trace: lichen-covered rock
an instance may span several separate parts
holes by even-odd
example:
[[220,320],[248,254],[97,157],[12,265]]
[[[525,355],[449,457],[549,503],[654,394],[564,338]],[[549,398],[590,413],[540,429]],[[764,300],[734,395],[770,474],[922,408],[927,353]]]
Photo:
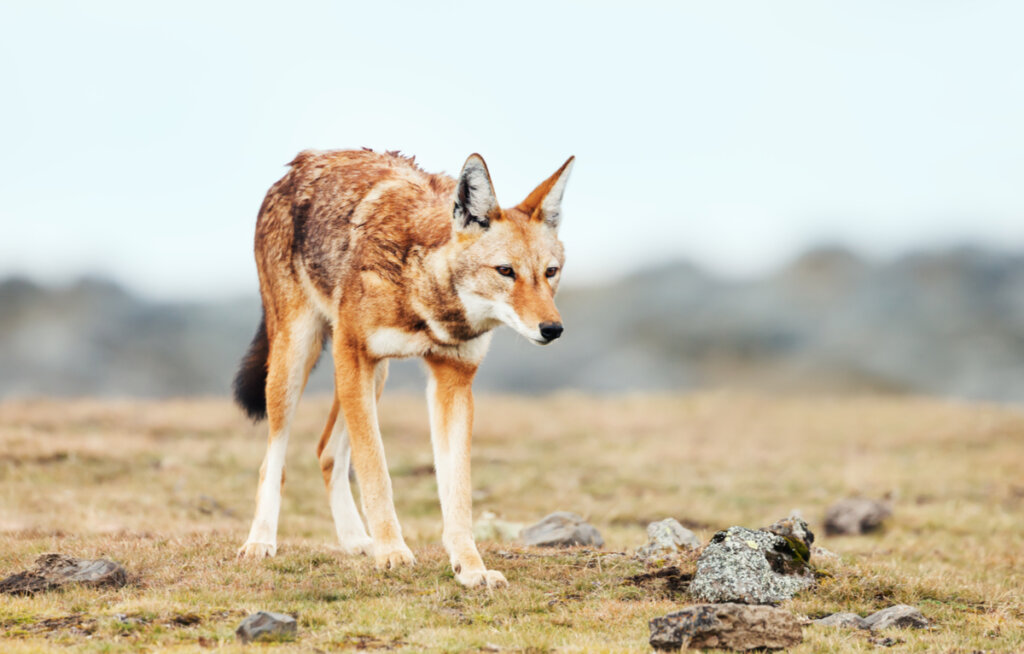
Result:
[[776,522],[761,530],[772,533],[786,539],[794,551],[805,561],[810,561],[812,547],[815,537],[807,522],[797,516],[791,516]]
[[644,559],[664,558],[674,556],[684,551],[700,548],[700,539],[691,531],[672,518],[669,518],[661,521],[649,523],[647,527],[648,543],[637,550],[637,556]]
[[813,625],[823,626],[845,628],[857,628],[866,629],[868,628],[863,618],[854,613],[846,612],[832,614],[828,616],[812,621]]
[[733,603],[696,605],[649,621],[650,644],[653,648],[662,650],[697,649],[725,649],[740,651],[790,648],[802,642],[802,628],[796,616],[781,609],[765,606],[751,606]]
[[695,599],[708,602],[738,602],[746,604],[773,604],[788,599],[814,583],[813,571],[803,557],[795,551],[787,540],[773,533],[735,526],[716,534],[700,556],[690,591]]
[[12,575],[0,581],[0,593],[27,595],[58,588],[68,584],[78,584],[95,587],[107,587],[118,588],[127,584],[127,571],[119,564],[106,559],[81,559],[57,553],[49,553],[38,556],[32,568]]
[[294,617],[289,615],[265,611],[260,611],[246,617],[236,630],[236,636],[245,644],[259,639],[273,640],[293,640],[297,633],[297,623]]
[[599,547],[604,545],[603,539],[598,531],[581,517],[569,512],[556,512],[547,516],[539,522],[522,530],[520,537],[525,545],[541,547],[569,547],[581,545]]
[[847,498],[832,504],[826,511],[824,522],[826,533],[830,535],[857,535],[870,532],[879,528],[885,519],[891,515],[892,511],[889,502],[864,498]]
[[928,621],[918,609],[910,605],[900,604],[876,612],[864,618],[865,627],[874,631],[891,627],[904,628],[923,628],[928,626]]

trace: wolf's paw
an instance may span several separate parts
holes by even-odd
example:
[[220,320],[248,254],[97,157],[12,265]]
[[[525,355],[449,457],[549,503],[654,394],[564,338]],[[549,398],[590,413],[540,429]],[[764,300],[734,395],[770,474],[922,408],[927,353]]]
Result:
[[275,556],[276,552],[276,544],[271,543],[247,542],[237,551],[237,558],[242,559],[242,558],[260,560],[269,557]]
[[354,538],[339,539],[339,543],[338,548],[343,554],[351,556],[360,555],[368,555],[374,552],[374,548],[372,539],[368,537],[352,537]]
[[383,570],[396,568],[403,565],[412,565],[416,562],[414,555],[404,542],[399,541],[398,543],[390,544],[379,544],[375,546],[374,551],[375,564],[377,568]]
[[508,582],[502,573],[496,570],[488,570],[475,570],[456,573],[456,578],[459,583],[467,587],[475,587],[502,588],[507,586]]

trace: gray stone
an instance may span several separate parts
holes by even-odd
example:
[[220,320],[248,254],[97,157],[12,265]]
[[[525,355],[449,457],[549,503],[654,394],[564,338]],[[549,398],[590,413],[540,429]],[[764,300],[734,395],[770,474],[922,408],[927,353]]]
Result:
[[69,584],[79,584],[94,587],[120,588],[127,583],[127,571],[119,564],[106,559],[81,559],[57,553],[49,553],[38,556],[32,568],[12,575],[0,581],[0,592],[9,594],[28,595],[57,588]]
[[856,535],[865,533],[875,530],[880,527],[883,521],[891,515],[892,511],[888,502],[863,498],[849,498],[836,502],[827,509],[825,516],[825,530],[828,535]]
[[604,543],[603,539],[598,531],[581,517],[569,512],[556,512],[547,516],[539,522],[522,530],[520,537],[524,544],[529,546],[548,547],[568,547],[581,545],[598,547],[602,547]]
[[284,614],[264,611],[260,611],[245,618],[236,630],[236,636],[245,644],[259,639],[276,640],[289,640],[294,639],[297,633],[297,623],[294,617]]
[[787,540],[794,551],[802,557],[804,561],[809,561],[812,553],[812,545],[815,538],[806,521],[794,515],[776,522],[762,530],[775,534]]
[[906,628],[923,628],[928,626],[928,621],[918,609],[912,606],[902,604],[886,608],[876,612],[864,618],[865,627],[874,631],[891,627]]
[[697,605],[651,620],[649,624],[650,634],[649,644],[655,649],[666,650],[718,648],[739,651],[790,648],[802,642],[802,627],[796,616],[784,610],[766,606],[751,606],[733,603]]
[[825,617],[812,621],[812,624],[822,626],[846,628],[857,628],[866,629],[868,628],[863,618],[854,613],[846,612],[835,613]]
[[787,540],[773,533],[735,526],[716,534],[700,556],[690,590],[691,595],[698,600],[709,602],[738,602],[746,604],[772,604],[788,599],[814,583],[813,571],[804,559],[795,551]]
[[693,550],[699,548],[701,544],[700,539],[691,531],[672,518],[648,524],[647,531],[649,542],[637,550],[636,554],[641,558],[650,559],[670,557],[678,554],[686,550]]
[[841,557],[836,553],[823,547],[813,546],[810,550],[812,558],[817,558],[819,561],[823,559],[826,560],[837,560]]

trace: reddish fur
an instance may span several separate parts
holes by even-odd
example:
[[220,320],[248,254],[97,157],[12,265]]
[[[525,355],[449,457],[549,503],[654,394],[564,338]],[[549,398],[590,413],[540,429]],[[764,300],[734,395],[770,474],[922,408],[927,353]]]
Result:
[[[434,380],[435,435],[448,453],[448,433],[461,434],[450,452],[456,498],[451,500],[456,523],[445,525],[446,542],[464,584],[479,578],[496,584],[503,577],[485,570],[464,522],[469,520],[469,436],[472,418],[472,380],[488,343],[482,337],[504,320],[497,307],[511,307],[521,328],[532,330],[540,323],[561,322],[553,300],[558,280],[544,275],[550,265],[560,269],[564,256],[553,225],[540,216],[541,205],[572,159],[515,207],[504,210],[477,195],[476,184],[424,172],[410,156],[362,151],[302,152],[291,162],[289,172],[270,189],[260,209],[255,245],[269,347],[265,396],[271,439],[286,431],[291,414],[328,331],[332,337],[336,394],[330,416],[316,448],[324,481],[330,489],[336,461],[327,449],[339,415],[344,418],[379,564],[397,564],[409,560],[394,513],[375,407],[387,372],[380,365],[382,357],[420,355],[426,359]],[[468,194],[492,207],[483,215],[456,225],[453,215],[457,185],[460,199]],[[501,266],[515,266],[514,280],[496,273]],[[251,551],[258,554],[269,550],[264,543],[255,543]],[[252,534],[262,534],[255,521]]]

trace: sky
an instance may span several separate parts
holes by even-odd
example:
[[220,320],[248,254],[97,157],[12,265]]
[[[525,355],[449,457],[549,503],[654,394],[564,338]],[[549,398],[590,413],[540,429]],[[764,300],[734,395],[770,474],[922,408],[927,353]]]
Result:
[[1024,247],[1024,38],[1024,3],[975,1],[723,2],[452,2],[5,2],[0,12],[0,276],[16,274],[61,284],[85,273],[110,277],[149,297],[211,299],[256,293],[252,227],[263,195],[299,149],[369,147],[413,153],[428,171],[455,174],[472,151],[485,156],[501,203],[514,205],[572,154],[578,158],[562,204],[567,286],[598,283],[640,268],[683,257],[718,274],[741,277],[769,271],[809,245],[840,242],[874,257],[962,242],[1012,249]]

